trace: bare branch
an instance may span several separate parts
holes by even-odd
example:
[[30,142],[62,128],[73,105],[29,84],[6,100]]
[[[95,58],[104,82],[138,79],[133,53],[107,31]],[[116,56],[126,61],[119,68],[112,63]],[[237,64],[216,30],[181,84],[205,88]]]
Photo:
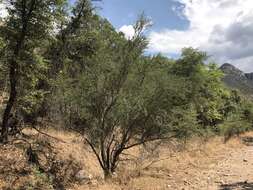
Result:
[[63,143],[67,143],[67,142],[60,139],[52,136],[44,132],[43,132],[35,127],[36,126],[33,126],[31,127],[39,133],[43,135],[58,141]]
[[98,160],[100,165],[103,169],[105,169],[105,165],[104,167],[102,160],[101,161],[100,157],[92,143],[86,138],[85,137],[85,141],[89,144],[91,148]]
[[160,140],[169,140],[178,136],[177,134],[169,137],[160,137],[152,138],[144,140],[141,141],[130,145],[123,148],[125,150],[132,148],[136,146],[138,146],[146,143],[149,142]]

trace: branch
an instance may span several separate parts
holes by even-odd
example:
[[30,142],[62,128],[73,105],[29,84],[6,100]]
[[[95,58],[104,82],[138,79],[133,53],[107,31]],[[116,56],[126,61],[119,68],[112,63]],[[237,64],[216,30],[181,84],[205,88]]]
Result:
[[103,163],[106,163],[106,159],[105,156],[106,158],[105,153],[104,142],[104,138],[101,134],[100,141],[100,150],[101,156]]
[[63,143],[67,143],[67,142],[58,138],[52,136],[46,133],[41,131],[34,126],[31,127],[39,133],[53,139],[59,141]]
[[177,135],[172,135],[174,136],[166,137],[160,137],[152,138],[144,140],[143,140],[140,142],[135,143],[130,145],[123,148],[125,150],[132,148],[136,146],[138,146],[148,142],[152,142],[158,140],[169,140],[169,139],[177,137]]
[[99,155],[96,150],[92,143],[86,138],[85,139],[85,140],[89,145],[97,158],[97,159],[99,162],[100,166],[104,169],[105,169],[105,167],[102,162],[99,156]]
[[107,164],[109,167],[111,159],[110,157],[111,153],[110,155],[111,145],[113,144],[115,137],[114,133],[111,140],[109,143],[109,146],[108,144],[106,155],[107,153]]

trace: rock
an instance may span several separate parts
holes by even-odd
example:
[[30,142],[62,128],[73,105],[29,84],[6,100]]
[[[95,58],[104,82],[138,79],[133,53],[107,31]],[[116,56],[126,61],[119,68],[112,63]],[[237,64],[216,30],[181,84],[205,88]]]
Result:
[[243,162],[248,162],[248,160],[244,159],[243,158]]
[[87,171],[81,170],[75,175],[76,180],[83,183],[88,182],[91,180],[92,176],[93,175],[89,175],[85,172]]
[[251,73],[245,73],[234,66],[230,64],[226,63],[225,64],[220,67],[220,68],[224,73],[225,74],[222,80],[224,81],[226,85],[232,88],[235,88],[247,94],[252,94],[253,92],[253,74]]

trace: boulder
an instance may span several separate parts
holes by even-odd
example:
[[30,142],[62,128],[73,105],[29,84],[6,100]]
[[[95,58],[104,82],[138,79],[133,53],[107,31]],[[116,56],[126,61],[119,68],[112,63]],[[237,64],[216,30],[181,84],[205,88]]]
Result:
[[75,177],[77,181],[81,183],[85,183],[89,182],[92,178],[92,175],[88,174],[85,170],[80,170],[80,171],[76,173]]

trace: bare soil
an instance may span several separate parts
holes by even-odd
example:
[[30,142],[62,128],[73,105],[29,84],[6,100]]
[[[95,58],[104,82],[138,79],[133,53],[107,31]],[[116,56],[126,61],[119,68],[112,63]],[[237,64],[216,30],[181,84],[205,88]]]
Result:
[[[132,171],[137,175],[132,175],[123,183],[118,184],[106,183],[102,185],[78,187],[80,190],[89,189],[113,189],[136,190],[195,190],[248,190],[253,189],[253,142],[253,134],[251,133],[236,139],[233,139],[225,145],[221,139],[217,138],[211,140],[204,145],[199,142],[193,143],[183,151],[171,153],[168,149],[168,147],[164,147],[160,150],[160,154],[156,161],[148,167],[146,167],[150,162],[142,163],[140,168]],[[127,176],[127,174],[121,174],[121,181],[123,176]]]
[[[247,137],[247,141],[251,141],[237,147],[226,145],[225,144],[224,151],[219,151],[220,155],[208,156],[206,158],[206,166],[202,166],[205,162],[201,164],[192,165],[185,169],[185,175],[182,175],[181,181],[178,177],[173,179],[169,180],[171,182],[167,189],[182,189],[189,190],[193,189],[200,190],[235,190],[246,190],[253,189],[253,151],[253,147],[251,143],[253,139],[252,137]],[[246,137],[241,137],[242,141],[245,141]]]
[[[47,133],[61,140],[59,141],[46,137],[41,134],[36,134],[36,131],[27,131],[26,134],[31,135],[40,143],[42,142],[51,144],[52,150],[46,150],[46,155],[50,155],[53,150],[54,158],[58,162],[63,164],[55,174],[56,178],[58,176],[64,180],[65,189],[70,190],[166,190],[253,190],[253,133],[251,132],[240,137],[231,139],[228,143],[224,144],[223,139],[219,137],[213,138],[206,142],[200,139],[194,139],[184,145],[175,142],[168,144],[164,144],[158,149],[154,149],[151,156],[142,148],[136,148],[131,150],[121,158],[125,160],[121,163],[119,169],[111,181],[104,181],[102,172],[98,165],[96,159],[87,145],[83,143],[82,138],[76,134],[69,132],[65,132],[48,129]],[[8,145],[0,148],[0,189],[6,189],[7,186],[14,190],[23,184],[34,180],[32,169],[27,162],[25,153],[18,146]],[[87,175],[91,176],[91,180],[81,183],[76,182],[72,177],[75,172],[81,169],[86,171]],[[46,168],[49,163],[46,162],[42,165]]]

